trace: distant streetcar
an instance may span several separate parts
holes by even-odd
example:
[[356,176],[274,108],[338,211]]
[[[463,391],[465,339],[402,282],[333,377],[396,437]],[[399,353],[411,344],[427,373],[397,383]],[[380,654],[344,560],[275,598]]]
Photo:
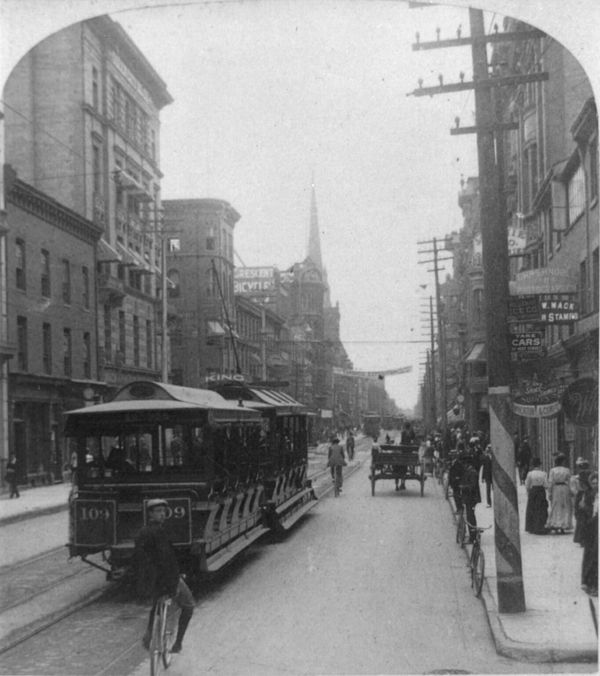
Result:
[[381,432],[381,416],[378,414],[369,414],[363,414],[363,431],[366,436],[371,436],[376,442]]
[[110,402],[68,412],[65,434],[74,440],[77,448],[76,486],[70,506],[69,553],[86,561],[89,555],[103,552],[109,578],[116,578],[132,564],[135,536],[145,521],[147,500],[161,496],[169,501],[168,523],[184,570],[194,578],[218,570],[269,530],[285,530],[314,505],[316,498],[307,476],[307,413],[303,406],[280,391],[241,386],[226,391],[227,399],[215,391],[190,388],[142,380],[125,385]]

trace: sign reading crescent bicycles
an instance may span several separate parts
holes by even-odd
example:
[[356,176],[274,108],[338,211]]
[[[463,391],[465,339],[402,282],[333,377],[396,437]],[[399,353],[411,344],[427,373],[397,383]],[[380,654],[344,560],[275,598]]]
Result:
[[583,377],[570,384],[565,391],[562,398],[562,406],[568,420],[576,426],[585,427],[595,426],[598,421],[598,381],[591,377]]

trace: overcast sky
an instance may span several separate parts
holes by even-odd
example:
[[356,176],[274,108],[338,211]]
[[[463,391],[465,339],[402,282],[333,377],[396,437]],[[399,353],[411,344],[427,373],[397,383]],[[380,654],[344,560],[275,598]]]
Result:
[[440,72],[447,82],[458,80],[460,70],[471,73],[469,48],[416,53],[411,48],[417,30],[423,39],[434,39],[437,25],[446,37],[455,36],[459,23],[467,33],[468,11],[443,8],[411,10],[402,2],[279,2],[257,2],[162,8],[113,14],[155,66],[175,100],[162,114],[161,162],[164,198],[215,197],[229,201],[242,216],[235,230],[235,249],[245,265],[275,265],[283,270],[307,255],[311,176],[315,180],[324,264],[328,273],[332,301],[341,304],[341,336],[356,369],[374,370],[413,365],[413,373],[387,378],[387,388],[400,406],[412,406],[416,402],[420,358],[428,344],[402,341],[429,340],[421,327],[420,306],[433,291],[433,275],[418,263],[417,242],[441,236],[462,226],[457,200],[461,176],[477,175],[474,138],[448,135],[456,114],[467,124],[472,123],[473,95],[467,94],[421,99],[406,96],[422,77],[426,84],[437,84]]
[[[446,83],[458,81],[461,70],[472,79],[470,48],[411,51],[417,30],[423,40],[434,40],[439,26],[442,38],[468,34],[468,9],[440,6],[410,10],[406,3],[387,0],[282,0],[180,4],[167,0],[164,7],[110,13],[124,27],[166,83],[175,102],[162,111],[161,156],[163,199],[215,197],[227,200],[242,215],[235,232],[235,250],[247,266],[274,265],[283,270],[307,255],[311,176],[316,187],[323,256],[333,301],[340,303],[342,339],[357,369],[377,370],[413,365],[413,373],[386,379],[387,389],[401,407],[415,405],[428,337],[420,310],[434,292],[430,265],[418,265],[418,243],[461,228],[462,218],[457,202],[461,177],[477,176],[475,137],[449,135],[457,115],[463,125],[472,125],[474,105],[472,92],[428,98],[407,97],[422,76],[425,86],[437,84],[440,72]],[[38,0],[39,7],[69,7],[67,0]],[[502,15],[485,14],[486,27],[502,26]],[[549,10],[563,12],[565,3],[545,0]],[[129,6],[128,0],[112,1],[111,7]]]

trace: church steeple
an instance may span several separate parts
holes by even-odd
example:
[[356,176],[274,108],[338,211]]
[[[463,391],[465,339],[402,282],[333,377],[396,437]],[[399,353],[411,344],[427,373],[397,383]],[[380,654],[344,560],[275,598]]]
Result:
[[308,248],[308,256],[319,270],[323,271],[319,227],[314,177],[311,181],[311,197],[310,220],[310,224]]

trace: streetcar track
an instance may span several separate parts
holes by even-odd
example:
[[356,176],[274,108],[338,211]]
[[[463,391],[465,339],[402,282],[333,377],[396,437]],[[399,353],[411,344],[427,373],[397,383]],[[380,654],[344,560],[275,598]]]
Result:
[[3,565],[5,566],[0,567],[0,576],[6,573],[11,572],[11,573],[24,567],[38,562],[46,558],[48,558],[56,554],[65,549],[66,545],[61,545],[57,547],[46,551],[40,554],[33,555],[33,556],[14,563]]

